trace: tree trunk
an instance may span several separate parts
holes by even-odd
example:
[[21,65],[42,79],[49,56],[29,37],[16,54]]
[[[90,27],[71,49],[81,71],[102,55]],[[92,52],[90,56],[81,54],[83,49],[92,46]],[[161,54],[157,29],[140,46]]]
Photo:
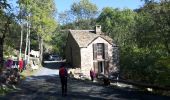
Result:
[[40,61],[42,64],[43,56],[43,39],[41,37],[40,44],[40,49],[41,47],[40,52]]
[[39,49],[39,60],[42,60],[40,59],[41,53],[41,44],[40,40],[41,40],[39,35],[38,36]]
[[28,55],[29,53],[28,58],[28,64],[30,61],[30,41],[31,43],[30,36],[30,23],[28,26]]
[[40,58],[39,59],[42,64],[43,54],[43,39],[39,36],[38,40],[39,42],[39,48]]
[[21,58],[22,54],[22,48],[23,36],[23,24],[21,22],[21,34],[20,47],[20,51],[19,58]]
[[27,28],[26,37],[26,41],[25,54],[25,60],[28,61],[27,56],[27,54],[28,50],[27,52],[28,48],[28,32],[29,34],[28,29],[28,22],[27,24]]
[[3,47],[4,41],[4,37],[3,37],[1,38],[0,39],[0,70],[2,68],[4,63],[3,56]]
[[169,54],[170,54],[170,50],[169,46],[168,41],[165,41],[164,44],[166,49],[168,53]]

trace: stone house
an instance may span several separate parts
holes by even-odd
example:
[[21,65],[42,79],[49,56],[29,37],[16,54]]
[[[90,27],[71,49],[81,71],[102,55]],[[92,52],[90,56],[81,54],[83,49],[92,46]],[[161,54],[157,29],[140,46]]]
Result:
[[73,73],[82,73],[87,76],[89,76],[90,72],[91,68],[92,69],[98,74],[103,74],[107,75],[110,73],[117,71],[118,67],[117,69],[116,63],[114,63],[114,59],[117,55],[115,54],[114,54],[114,48],[117,48],[116,44],[113,41],[110,37],[105,35],[101,30],[101,26],[99,25],[95,27],[95,30],[69,30],[65,51],[66,58],[66,62],[69,63],[72,68],[75,69]]

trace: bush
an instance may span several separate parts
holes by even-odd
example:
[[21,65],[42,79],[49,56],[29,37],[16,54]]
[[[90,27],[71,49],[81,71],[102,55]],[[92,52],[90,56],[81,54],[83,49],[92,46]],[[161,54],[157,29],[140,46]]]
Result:
[[137,48],[123,48],[125,49],[121,49],[120,65],[120,69],[121,77],[125,79],[148,84],[160,85],[165,86],[169,86],[170,82],[170,57],[165,57],[167,56],[162,57],[162,55],[154,51],[150,51],[149,49]]

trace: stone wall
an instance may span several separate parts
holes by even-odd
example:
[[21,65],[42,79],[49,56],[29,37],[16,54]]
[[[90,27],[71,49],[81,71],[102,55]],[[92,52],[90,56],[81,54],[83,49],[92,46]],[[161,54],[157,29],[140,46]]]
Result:
[[80,53],[80,49],[78,45],[72,36],[69,34],[66,46],[65,52],[66,58],[66,62],[70,64],[71,66],[71,67],[75,68],[76,67],[80,67],[81,63],[80,60],[81,62]]
[[[108,52],[109,62],[109,66],[107,73],[107,74],[111,72],[115,72],[117,69],[117,64],[118,62],[115,63],[115,61],[116,61],[118,57],[118,53],[116,53],[118,50],[118,48],[114,48],[117,46],[114,44],[110,44],[104,39],[100,37],[97,38],[93,41],[86,47],[80,48],[79,47],[75,40],[74,39],[71,35],[69,35],[66,47],[66,58],[68,63],[71,63],[71,67],[73,68],[72,70],[73,74],[80,73],[82,73],[88,77],[90,76],[90,69],[93,69],[94,71],[94,67],[93,62],[94,62],[93,57],[93,44],[99,43],[103,43],[108,45]],[[99,60],[95,60],[96,63]],[[72,52],[72,56],[71,54]]]
[[99,37],[96,39],[89,45],[88,46],[87,48],[81,48],[81,72],[86,75],[89,76],[91,67],[94,71],[93,64],[93,60],[94,62],[93,57],[93,44],[99,43],[103,43],[108,44],[108,53],[110,60],[110,64],[109,65],[110,69],[113,69],[114,65],[113,67],[112,57],[113,55],[112,56],[113,50],[112,46],[113,48],[113,46],[107,42],[107,41],[100,37]]

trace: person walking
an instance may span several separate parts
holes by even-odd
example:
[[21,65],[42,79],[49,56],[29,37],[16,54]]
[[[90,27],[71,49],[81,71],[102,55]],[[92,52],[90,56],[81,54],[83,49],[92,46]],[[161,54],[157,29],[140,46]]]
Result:
[[22,58],[20,58],[19,63],[19,72],[22,72],[23,70],[23,66],[24,62],[23,62]]
[[62,65],[59,70],[59,74],[61,82],[62,94],[62,96],[67,96],[67,77],[68,75],[66,67],[65,69],[65,64],[62,64]]
[[10,69],[9,70],[11,69],[13,64],[13,60],[12,57],[9,57],[6,64],[6,69]]
[[93,70],[91,68],[90,73],[91,81],[93,81],[95,76],[95,74]]

